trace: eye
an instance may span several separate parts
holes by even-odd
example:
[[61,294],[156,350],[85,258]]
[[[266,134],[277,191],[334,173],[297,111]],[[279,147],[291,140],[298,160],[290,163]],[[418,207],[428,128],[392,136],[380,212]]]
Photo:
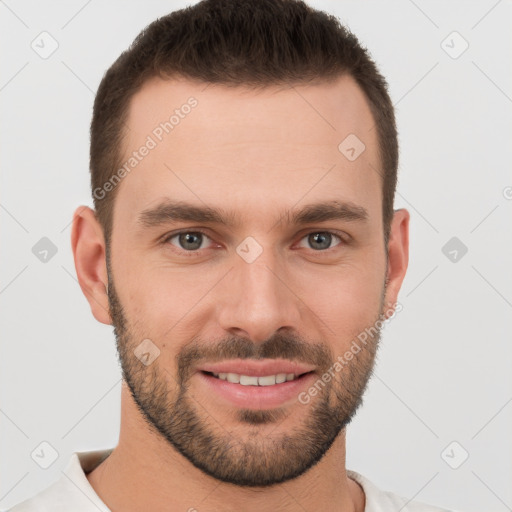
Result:
[[[205,248],[204,244],[205,240],[210,238],[206,234],[200,231],[181,231],[183,232],[176,233],[168,237],[164,241],[165,243],[169,242],[170,244],[183,250],[189,252],[194,252]],[[174,238],[177,241],[173,242]]]
[[[196,254],[202,249],[208,248],[208,241],[213,242],[205,233],[199,230],[193,231],[188,230],[175,233],[168,236],[163,240],[163,243],[172,245],[180,251],[187,253],[191,256]],[[315,252],[324,252],[346,242],[341,236],[329,231],[315,231],[308,234],[302,238],[299,244],[300,247],[312,248]],[[338,243],[332,245],[337,239]],[[304,243],[308,244],[305,247]]]
[[306,240],[310,247],[317,251],[324,251],[333,247],[331,244],[335,238],[339,241],[338,245],[343,242],[343,239],[339,236],[333,233],[326,231],[315,231],[317,232],[312,232],[305,236],[302,240]]

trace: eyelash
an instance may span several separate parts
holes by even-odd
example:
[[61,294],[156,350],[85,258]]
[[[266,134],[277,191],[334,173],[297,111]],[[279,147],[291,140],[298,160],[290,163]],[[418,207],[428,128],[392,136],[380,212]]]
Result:
[[[347,235],[336,231],[326,230],[312,230],[301,237],[300,241],[312,234],[329,234],[339,239],[340,243],[335,246],[328,249],[315,251],[311,249],[317,254],[327,253],[339,245],[344,245],[348,244]],[[199,228],[194,229],[187,229],[172,233],[164,237],[161,243],[165,245],[169,244],[170,240],[182,234],[191,233],[199,233],[212,240],[206,232]],[[201,249],[189,251],[172,246],[177,250],[186,255],[186,257],[195,257],[199,256]]]

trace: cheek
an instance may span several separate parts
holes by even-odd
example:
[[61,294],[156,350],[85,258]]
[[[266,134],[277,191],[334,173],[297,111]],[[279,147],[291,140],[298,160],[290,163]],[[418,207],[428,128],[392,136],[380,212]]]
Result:
[[[180,269],[163,262],[159,259],[148,263],[134,253],[118,259],[115,271],[119,283],[116,287],[125,310],[132,334],[154,340],[170,356],[178,351],[183,344],[211,329],[217,331],[218,327],[216,314],[222,307],[222,302],[226,295],[226,286],[233,293],[242,293],[241,289],[228,282],[233,276],[225,274],[232,265],[231,260],[210,265],[193,265]],[[322,337],[325,341],[332,340],[333,349],[337,343],[344,345],[376,320],[379,315],[385,275],[385,259],[375,247],[369,247],[354,253],[340,264],[332,265],[316,265],[309,262],[291,262],[285,272],[287,284],[294,293],[282,294],[302,311],[301,324],[294,326],[300,333],[312,333],[313,338]]]
[[141,266],[134,266],[138,272],[129,271],[125,272],[126,279],[123,284],[124,295],[121,299],[126,310],[126,315],[130,320],[131,331],[154,340],[161,345],[165,344],[167,350],[176,352],[177,346],[182,340],[188,341],[199,333],[201,324],[206,322],[205,314],[215,295],[214,285],[222,277],[223,271],[219,275],[212,269],[205,271],[198,269],[177,270],[155,265]]
[[333,340],[332,345],[340,350],[348,344],[354,338],[368,327],[374,324],[380,315],[385,275],[385,265],[375,262],[374,268],[353,266],[338,269],[334,272],[321,278],[317,276],[314,280],[315,287],[308,287],[313,291],[309,295],[306,303],[323,322],[322,331],[327,339]]

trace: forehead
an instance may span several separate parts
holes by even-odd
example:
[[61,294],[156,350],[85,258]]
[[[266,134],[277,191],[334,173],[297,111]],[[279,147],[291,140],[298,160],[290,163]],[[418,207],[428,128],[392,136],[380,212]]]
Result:
[[124,143],[124,165],[127,171],[119,186],[114,213],[127,222],[135,222],[138,213],[165,198],[180,200],[240,212],[241,216],[277,210],[284,211],[303,199],[343,200],[362,205],[371,213],[379,214],[381,202],[381,182],[376,130],[370,108],[362,90],[350,76],[343,76],[332,82],[312,85],[276,86],[256,90],[245,87],[231,87],[193,82],[185,79],[164,80],[159,78],[149,80],[131,100]]

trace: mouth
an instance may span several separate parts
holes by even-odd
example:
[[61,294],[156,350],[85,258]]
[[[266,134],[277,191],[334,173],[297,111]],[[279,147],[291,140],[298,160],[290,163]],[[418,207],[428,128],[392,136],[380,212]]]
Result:
[[303,391],[315,381],[315,366],[284,360],[232,360],[219,363],[206,364],[197,369],[196,374],[208,400],[217,401],[241,408],[257,410],[269,409],[291,405],[298,400],[299,393]]

